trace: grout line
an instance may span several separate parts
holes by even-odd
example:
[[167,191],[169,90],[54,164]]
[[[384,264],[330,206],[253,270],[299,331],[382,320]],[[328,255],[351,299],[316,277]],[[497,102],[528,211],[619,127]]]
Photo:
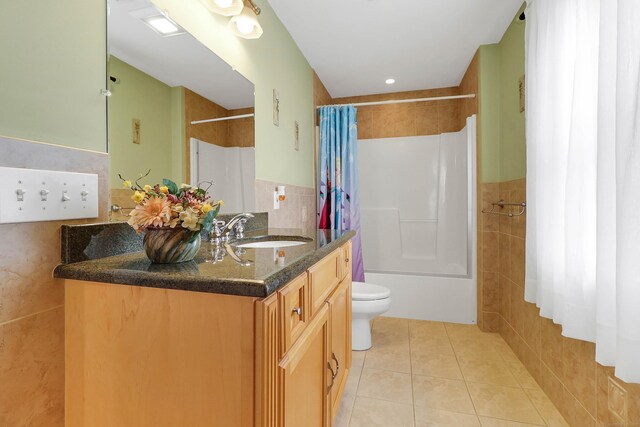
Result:
[[[524,391],[527,398],[541,418],[545,426],[549,426],[549,424],[543,415],[541,411],[535,403],[531,397],[526,391],[527,390],[522,390]],[[553,406],[553,402],[551,402],[552,404]]]
[[409,344],[409,352],[410,372],[411,392],[412,398],[411,396],[412,410],[412,421],[414,427],[416,423],[415,398],[414,394],[413,369],[412,347],[411,346],[411,327],[410,322],[407,322],[407,329]]
[[60,305],[56,306],[43,310],[39,311],[26,315],[0,323],[0,326],[4,326],[16,322],[32,317],[57,309],[61,307],[64,307],[64,303]]
[[479,414],[475,403],[472,397],[469,389],[468,384],[463,371],[460,365],[460,362],[458,358],[458,355],[453,346],[449,332],[445,325],[445,332],[449,340],[449,344],[450,344],[454,352],[455,359],[461,374],[463,378],[463,382],[469,398],[471,402],[474,409],[475,414],[478,419],[479,424],[480,423]]

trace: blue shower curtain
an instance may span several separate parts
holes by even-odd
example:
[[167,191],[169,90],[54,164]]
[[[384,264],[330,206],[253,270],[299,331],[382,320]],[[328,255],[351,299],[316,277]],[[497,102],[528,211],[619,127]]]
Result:
[[360,235],[360,218],[358,170],[356,108],[352,106],[328,106],[320,108],[320,137],[319,160],[318,228],[322,229],[349,230],[354,230],[356,234],[352,241],[352,280],[364,282],[364,273]]

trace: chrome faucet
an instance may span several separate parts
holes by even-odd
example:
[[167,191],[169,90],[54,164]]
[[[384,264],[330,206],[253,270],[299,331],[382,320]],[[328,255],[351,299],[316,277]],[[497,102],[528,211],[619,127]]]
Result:
[[[240,239],[244,238],[244,226],[249,218],[254,218],[254,215],[250,213],[242,213],[235,216],[227,223],[223,221],[214,221],[212,229],[210,233],[210,241],[217,244],[230,241],[232,239]],[[230,235],[233,231],[233,236]]]

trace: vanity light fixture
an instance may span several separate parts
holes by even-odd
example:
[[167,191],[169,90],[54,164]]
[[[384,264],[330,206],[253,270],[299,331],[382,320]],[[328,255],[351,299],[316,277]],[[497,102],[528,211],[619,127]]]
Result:
[[210,12],[218,14],[224,16],[234,16],[240,14],[242,11],[244,6],[243,4],[243,0],[200,0],[207,8]]
[[387,85],[391,85],[395,83],[395,79],[391,78],[389,78],[385,80],[385,82]]
[[229,22],[229,26],[231,30],[236,36],[247,39],[258,39],[263,34],[263,30],[258,21],[257,16],[260,12],[260,8],[259,8],[249,1],[250,7],[245,6],[240,14],[232,17]]

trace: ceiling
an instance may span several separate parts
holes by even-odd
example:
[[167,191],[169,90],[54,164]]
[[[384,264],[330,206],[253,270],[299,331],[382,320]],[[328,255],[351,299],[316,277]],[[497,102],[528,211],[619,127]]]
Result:
[[162,37],[151,29],[141,20],[132,16],[130,12],[153,6],[149,0],[109,0],[108,35],[109,53],[171,87],[183,86],[220,105],[227,109],[232,109],[250,107],[254,105],[254,86],[240,74],[232,70],[230,66],[188,33],[169,37]]
[[[330,93],[333,98],[350,96],[458,86],[479,45],[499,42],[524,0],[268,0],[270,4]],[[386,78],[394,78],[397,82],[392,85],[385,84]]]

